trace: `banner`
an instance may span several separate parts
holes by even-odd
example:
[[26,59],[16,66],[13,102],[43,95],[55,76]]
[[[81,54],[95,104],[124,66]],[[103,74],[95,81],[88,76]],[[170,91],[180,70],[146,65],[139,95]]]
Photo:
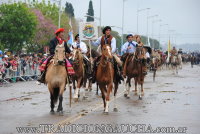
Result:
[[80,22],[79,29],[80,39],[83,40],[96,40],[98,37],[98,29],[96,23],[92,22]]

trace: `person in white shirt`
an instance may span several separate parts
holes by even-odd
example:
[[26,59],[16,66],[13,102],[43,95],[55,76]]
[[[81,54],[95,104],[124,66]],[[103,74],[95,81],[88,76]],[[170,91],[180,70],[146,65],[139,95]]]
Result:
[[138,43],[134,41],[133,40],[133,35],[132,34],[128,34],[126,38],[127,40],[127,42],[123,45],[121,49],[122,53],[122,54],[127,53],[134,53],[136,50],[137,45],[138,47]]
[[79,35],[78,33],[75,37],[75,40],[72,44],[72,45],[70,49],[73,51],[74,48],[75,50],[75,48],[80,50],[82,52],[83,56],[84,63],[86,68],[84,69],[86,69],[86,73],[88,74],[89,79],[93,79],[92,78],[91,63],[87,56],[86,57],[86,52],[87,54],[88,50],[87,46],[84,42],[80,41]]
[[[122,63],[120,59],[116,54],[116,40],[111,34],[111,27],[109,26],[105,26],[107,27],[104,27],[103,31],[102,31],[104,35],[98,38],[95,42],[93,41],[92,40],[92,45],[96,46],[100,46],[100,47],[106,44],[109,44],[110,45],[112,50],[112,54],[114,58],[114,64],[115,68],[114,66],[116,72],[115,73],[117,74],[117,78],[115,79],[119,80],[120,83],[120,80],[123,80],[122,75],[121,77],[120,70],[117,68],[119,67],[121,70],[122,64]],[[96,72],[97,68],[96,61],[97,63],[100,59],[101,58],[97,58],[94,63],[93,74],[93,83],[94,83],[96,79],[95,76],[96,78]],[[118,66],[117,65],[118,63]]]

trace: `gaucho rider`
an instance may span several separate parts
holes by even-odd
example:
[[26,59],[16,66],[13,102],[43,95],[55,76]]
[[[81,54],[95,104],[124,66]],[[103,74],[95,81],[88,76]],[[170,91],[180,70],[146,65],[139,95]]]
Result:
[[86,57],[86,52],[87,54],[88,50],[87,46],[84,42],[80,41],[79,35],[78,33],[75,37],[75,40],[71,47],[71,51],[72,50],[75,48],[79,49],[83,55],[83,59],[85,66],[86,71],[85,71],[88,75],[90,80],[91,79],[92,79],[91,64],[91,63],[87,56]]
[[[134,54],[135,50],[136,52],[136,48],[138,45],[139,44],[135,41],[133,41],[133,35],[132,34],[128,34],[126,38],[127,39],[127,43],[126,41],[125,43],[122,47],[121,50],[123,55],[121,59],[122,59],[123,63],[123,66],[125,66],[125,64],[128,64],[125,62],[127,58],[128,58],[130,54]],[[123,76],[125,79],[126,75],[126,68],[123,68]]]
[[[114,68],[116,76],[116,79],[119,83],[121,79],[122,81],[123,79],[120,73],[120,70],[122,66],[121,60],[118,58],[115,52],[116,52],[116,40],[111,34],[111,28],[110,26],[106,26],[103,30],[104,31],[102,31],[104,35],[99,38],[98,38],[96,42],[92,42],[92,45],[97,46],[101,45],[102,46],[106,44],[109,44],[111,46],[112,50],[112,54],[114,58],[113,59],[114,64]],[[93,76],[93,84],[96,80],[96,76],[97,66],[97,62],[99,62],[101,56],[99,57],[94,61]]]
[[[49,57],[44,61],[40,67],[41,72],[41,76],[39,77],[38,81],[42,83],[45,83],[45,77],[47,66],[47,65],[49,62],[53,57],[55,53],[55,49],[57,45],[62,44],[64,41],[65,51],[66,53],[71,54],[71,51],[67,45],[66,41],[63,39],[64,35],[64,29],[62,28],[58,28],[60,29],[57,29],[55,33],[56,37],[55,37],[51,40],[49,45],[50,57]],[[66,58],[66,62],[67,70],[68,74],[70,75],[74,74],[74,71],[72,66],[68,60]]]

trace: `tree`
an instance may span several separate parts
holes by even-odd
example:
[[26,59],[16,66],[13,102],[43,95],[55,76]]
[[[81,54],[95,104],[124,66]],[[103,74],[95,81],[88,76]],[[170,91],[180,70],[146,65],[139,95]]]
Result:
[[4,46],[4,48],[8,48],[9,50],[13,50],[18,51],[22,49],[24,45],[25,44],[31,40],[35,33],[36,26],[37,24],[36,17],[28,8],[25,4],[19,3],[15,3],[11,4],[4,4],[0,5],[0,14],[1,12],[0,21],[0,41]]
[[[90,0],[89,5],[88,14],[87,12],[88,17],[87,18],[87,22],[94,22],[94,13],[93,4],[91,0]],[[93,17],[90,17],[91,16]]]
[[74,9],[72,4],[68,2],[66,2],[65,7],[65,13],[69,15],[69,17],[74,17]]
[[50,39],[54,37],[54,33],[56,29],[56,25],[53,24],[52,20],[44,16],[41,11],[37,9],[33,9],[32,11],[34,12],[37,17],[38,24],[37,25],[36,29],[36,33],[33,39],[27,44],[26,45],[27,50],[32,52],[39,51],[37,50],[43,49],[44,46],[49,44]]

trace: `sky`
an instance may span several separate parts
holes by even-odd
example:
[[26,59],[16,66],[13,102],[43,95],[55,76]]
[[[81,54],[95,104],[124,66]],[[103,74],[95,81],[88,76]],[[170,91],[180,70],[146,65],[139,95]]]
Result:
[[[124,34],[130,33],[137,34],[137,10],[148,8],[150,8],[149,10],[145,10],[138,13],[138,34],[143,35],[147,35],[147,14],[149,16],[158,15],[158,17],[149,19],[148,28],[148,35],[159,40],[159,34],[161,43],[166,43],[170,36],[171,42],[178,44],[193,43],[200,43],[200,0],[124,0]],[[123,4],[123,0],[101,0],[102,5],[101,8],[101,23],[103,27],[107,25],[112,26],[122,27],[122,18]],[[72,3],[75,11],[75,17],[80,19],[84,19],[87,12],[90,0],[62,0],[62,6],[65,6],[66,1]],[[100,0],[92,0],[94,9],[94,16],[98,18],[100,17]],[[123,31],[119,28],[112,28],[117,31],[118,31],[120,35]],[[99,26],[99,20],[95,19],[95,20]],[[154,25],[152,25],[152,21],[155,21]],[[168,24],[169,25],[160,26],[164,24]],[[162,20],[160,22],[156,20]],[[0,0],[3,1],[8,1],[6,0]],[[55,0],[50,0],[53,2]]]

